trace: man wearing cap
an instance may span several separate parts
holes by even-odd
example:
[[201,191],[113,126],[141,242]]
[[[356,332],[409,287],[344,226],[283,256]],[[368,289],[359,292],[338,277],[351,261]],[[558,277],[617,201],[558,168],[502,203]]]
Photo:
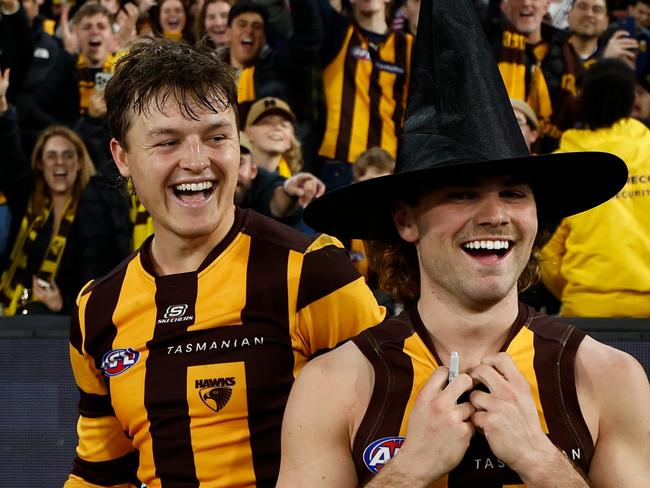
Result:
[[530,106],[525,101],[516,99],[510,99],[514,113],[528,149],[530,153],[532,145],[537,141],[539,134],[539,122],[536,115]]
[[252,147],[245,133],[240,133],[240,163],[234,202],[242,208],[250,208],[262,214],[276,219],[289,225],[294,225],[300,220],[302,208],[314,199],[322,195],[325,190],[325,185],[312,174],[301,172],[287,179],[274,172],[270,172],[254,163],[252,157]]
[[529,157],[476,15],[469,0],[437,0],[422,3],[413,70],[413,83],[395,173],[330,192],[306,207],[306,222],[316,229],[345,237],[372,239],[370,262],[378,272],[383,286],[405,302],[405,312],[363,333],[341,347],[309,363],[293,387],[284,417],[279,486],[396,487],[638,487],[650,480],[650,412],[650,388],[643,368],[630,356],[595,341],[568,323],[541,314],[518,302],[517,293],[534,281],[537,270],[535,254],[544,238],[544,229],[555,220],[593,207],[616,195],[628,177],[624,162],[607,153],[558,154]]
[[289,105],[282,99],[275,97],[265,97],[255,102],[247,115],[245,125],[245,132],[250,141],[253,160],[256,165],[271,172],[275,172],[286,178],[299,171],[302,166],[299,144],[295,137],[295,125],[296,118]]

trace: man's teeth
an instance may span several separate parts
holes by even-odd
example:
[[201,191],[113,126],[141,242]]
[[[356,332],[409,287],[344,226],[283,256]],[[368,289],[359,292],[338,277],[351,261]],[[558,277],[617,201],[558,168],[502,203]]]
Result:
[[212,182],[206,181],[207,182],[191,183],[185,183],[177,185],[174,188],[178,191],[192,191],[190,192],[204,191],[209,189],[213,186]]
[[468,242],[462,245],[466,249],[477,249],[500,250],[502,249],[507,250],[509,247],[509,241],[499,241],[483,240],[479,241]]

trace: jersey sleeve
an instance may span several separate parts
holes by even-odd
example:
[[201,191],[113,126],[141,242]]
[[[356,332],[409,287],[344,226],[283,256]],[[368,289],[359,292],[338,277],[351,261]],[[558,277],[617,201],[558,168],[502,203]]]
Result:
[[[83,332],[79,318],[83,311],[78,305],[73,313],[71,325],[69,350],[73,374],[80,393],[79,408],[79,419],[77,425],[79,441],[69,478],[64,484],[64,488],[93,487],[111,487],[128,488],[141,486],[137,479],[138,455],[131,442],[123,431],[119,422],[114,413],[107,387],[101,373],[95,366],[94,358],[85,352],[83,345]],[[83,302],[83,296],[78,302]]]
[[303,262],[297,302],[297,332],[298,352],[306,359],[333,348],[340,343],[366,329],[379,323],[385,318],[386,310],[379,305],[362,277],[353,266],[347,253],[339,241],[327,235],[320,235],[307,250]]
[[562,262],[566,249],[566,241],[570,233],[570,228],[565,218],[561,223],[556,230],[550,240],[543,248],[540,254],[541,277],[544,284],[553,295],[560,300],[564,289],[567,283],[562,274]]

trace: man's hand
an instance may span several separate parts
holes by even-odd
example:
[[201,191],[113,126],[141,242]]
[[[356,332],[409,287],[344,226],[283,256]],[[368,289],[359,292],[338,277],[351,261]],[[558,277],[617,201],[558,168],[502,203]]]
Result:
[[64,47],[67,52],[74,55],[78,53],[79,49],[79,45],[78,38],[73,26],[71,24],[69,19],[70,9],[71,8],[69,3],[66,2],[61,4],[60,24],[61,22],[61,36]]
[[473,387],[472,379],[466,374],[460,374],[448,386],[448,367],[439,367],[432,375],[419,393],[409,416],[406,439],[398,454],[380,473],[376,478],[377,486],[382,486],[382,473],[387,476],[392,469],[404,474],[413,481],[413,486],[427,486],[455,468],[461,461],[468,447],[475,430],[469,419],[474,412],[472,405],[468,402],[457,404],[458,398]]
[[638,41],[630,36],[628,32],[623,30],[617,30],[612,36],[608,42],[604,51],[603,56],[605,58],[617,58],[623,61],[634,69],[639,46]]
[[33,276],[32,288],[33,298],[44,303],[51,311],[56,312],[62,311],[63,303],[62,296],[60,291],[53,279],[48,282]]
[[140,14],[138,7],[134,4],[129,2],[124,5],[123,9],[118,12],[116,19],[117,22],[120,26],[120,30],[118,36],[118,41],[119,45],[118,48],[123,49],[127,48],[135,39],[137,36],[137,29],[136,25]]
[[472,379],[487,386],[491,393],[475,390],[470,395],[470,401],[476,410],[471,420],[475,427],[482,430],[494,454],[520,475],[528,469],[530,464],[538,461],[540,453],[545,455],[556,449],[541,428],[538,412],[527,381],[518,369],[509,355],[505,353],[485,357],[480,365],[470,372]]
[[8,102],[6,98],[6,94],[8,90],[10,82],[9,83],[10,75],[10,68],[6,68],[0,75],[0,115],[4,114],[8,109]]
[[138,8],[139,11],[142,16],[146,15],[153,6],[157,5],[157,0],[136,0]]
[[107,109],[104,94],[104,89],[99,89],[95,88],[89,98],[88,115],[94,118],[100,118],[106,115]]
[[325,190],[325,184],[315,176],[310,173],[303,172],[295,175],[286,180],[284,184],[284,189],[287,194],[292,197],[297,198],[300,205],[304,207],[313,200],[324,194]]

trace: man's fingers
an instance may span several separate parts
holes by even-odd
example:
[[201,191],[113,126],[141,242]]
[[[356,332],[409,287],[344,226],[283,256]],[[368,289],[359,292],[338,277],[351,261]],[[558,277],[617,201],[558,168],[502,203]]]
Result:
[[505,381],[504,377],[491,365],[483,363],[469,373],[471,377],[475,382],[484,384],[490,391],[494,391],[498,387],[500,383]]
[[520,378],[521,374],[515,364],[510,355],[506,353],[499,353],[495,355],[490,355],[483,358],[482,362],[494,367],[500,374],[504,376],[507,380],[512,381]]
[[324,183],[319,179],[316,179],[316,185],[317,185],[315,197],[319,197],[323,195],[325,193],[326,187]]
[[470,418],[475,411],[476,410],[474,406],[469,402],[465,402],[460,404],[456,407],[459,413],[460,417],[461,420],[466,421]]
[[425,384],[420,392],[429,395],[441,392],[447,383],[448,377],[448,368],[441,366],[434,371]]
[[484,411],[477,410],[471,415],[470,420],[473,425],[476,429],[480,429],[481,431],[485,431],[486,421],[488,413]]
[[491,400],[490,394],[479,390],[475,390],[470,393],[469,398],[471,404],[475,410],[489,410],[490,398]]
[[465,392],[470,391],[473,387],[473,382],[471,377],[467,374],[459,374],[455,379],[444,388],[444,394],[450,396],[452,401],[456,402]]

